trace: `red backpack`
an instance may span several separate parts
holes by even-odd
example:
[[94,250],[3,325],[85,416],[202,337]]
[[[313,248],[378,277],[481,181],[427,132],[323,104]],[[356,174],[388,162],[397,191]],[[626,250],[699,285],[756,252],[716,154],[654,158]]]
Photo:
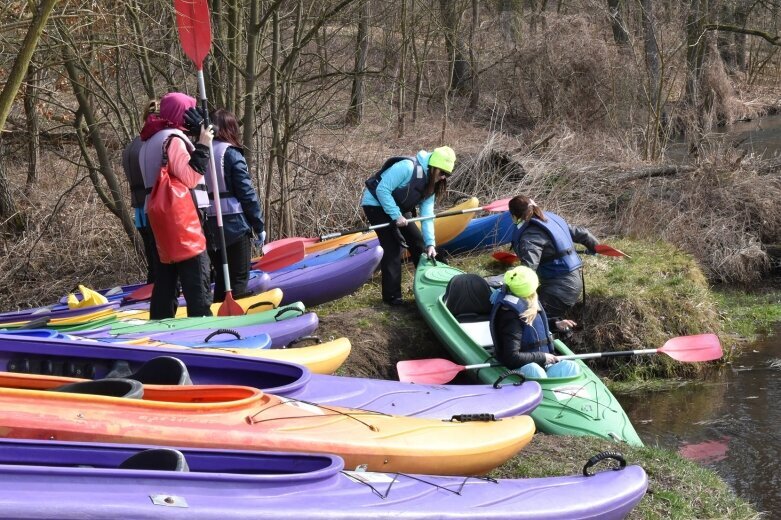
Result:
[[163,145],[163,164],[151,192],[146,208],[147,215],[154,235],[161,263],[170,264],[180,262],[194,257],[206,250],[206,242],[196,205],[190,190],[177,178],[169,174],[167,151],[170,138]]

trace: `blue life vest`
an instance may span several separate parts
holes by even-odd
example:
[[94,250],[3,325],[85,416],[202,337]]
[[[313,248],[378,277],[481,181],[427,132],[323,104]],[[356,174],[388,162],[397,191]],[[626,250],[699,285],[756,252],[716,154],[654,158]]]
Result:
[[[228,148],[232,146],[229,143],[221,141],[213,141],[214,162],[220,199],[221,215],[243,214],[243,210],[241,205],[237,198],[226,188],[224,162],[225,154]],[[210,204],[207,211],[208,217],[216,217],[216,210],[213,193],[214,191],[210,171],[212,166],[210,164],[205,175],[206,184],[209,190],[208,196]]]
[[409,182],[406,186],[396,188],[391,194],[402,213],[406,213],[411,211],[423,200],[425,191],[428,184],[428,177],[426,176],[422,166],[415,157],[392,157],[386,160],[381,169],[365,181],[365,186],[374,197],[377,198],[376,190],[381,180],[382,174],[392,166],[398,162],[405,160],[413,161],[413,175]]
[[[555,351],[552,338],[548,326],[547,315],[538,302],[538,313],[530,326],[523,319],[517,318],[524,323],[521,342],[521,348],[523,352],[541,352],[553,354]],[[492,295],[491,300],[493,304],[490,320],[490,330],[494,345],[497,345],[497,335],[495,329],[495,322],[498,311],[503,307],[512,311],[518,316],[528,309],[527,300],[509,294],[505,285],[500,290]]]
[[551,241],[556,252],[555,256],[540,263],[537,269],[537,273],[540,278],[549,279],[560,277],[574,271],[582,266],[582,262],[576,251],[567,223],[559,216],[550,212],[544,212],[547,222],[534,218],[517,226],[512,235],[512,247],[517,253],[523,233],[532,225],[537,226],[544,230]]

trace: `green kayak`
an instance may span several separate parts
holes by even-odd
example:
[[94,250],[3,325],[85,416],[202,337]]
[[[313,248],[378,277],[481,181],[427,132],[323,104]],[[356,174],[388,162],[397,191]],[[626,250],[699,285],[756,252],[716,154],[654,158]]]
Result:
[[306,311],[303,303],[297,302],[288,305],[262,312],[247,315],[235,316],[217,316],[186,318],[174,318],[159,320],[118,319],[113,316],[105,319],[88,322],[83,324],[61,327],[51,327],[63,333],[78,332],[101,328],[106,325],[112,326],[107,332],[110,336],[131,335],[217,328],[226,329],[269,323],[302,315]]
[[[628,417],[616,399],[593,371],[579,359],[581,374],[572,377],[535,379],[543,388],[543,401],[531,414],[539,431],[551,434],[566,435],[591,435],[619,441],[624,441],[635,446],[643,445]],[[464,272],[441,263],[437,264],[423,257],[416,270],[414,292],[418,308],[426,321],[457,362],[466,365],[486,363],[499,363],[483,346],[490,346],[490,332],[487,321],[464,324],[458,322],[444,303],[442,298],[450,279]],[[508,375],[508,370],[502,367],[474,370],[471,374],[484,383],[493,384],[500,380],[505,385],[521,379],[517,374]],[[556,340],[556,349],[562,356],[574,353],[560,341]]]

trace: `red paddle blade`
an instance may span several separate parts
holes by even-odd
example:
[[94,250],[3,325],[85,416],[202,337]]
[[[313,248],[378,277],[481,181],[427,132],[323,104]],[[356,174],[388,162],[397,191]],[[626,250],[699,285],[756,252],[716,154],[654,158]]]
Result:
[[518,260],[518,257],[514,254],[507,251],[497,251],[492,254],[493,258],[502,263],[507,265],[511,265]]
[[434,359],[414,360],[399,361],[397,364],[397,370],[400,381],[422,384],[433,384],[435,385],[444,384],[452,380],[457,374],[465,369],[463,365],[458,365],[448,360],[439,358]]
[[142,301],[150,299],[151,297],[154,286],[154,284],[146,284],[127,295],[124,299],[126,301]]
[[496,212],[503,212],[509,210],[509,202],[512,198],[507,198],[503,199],[497,200],[487,205],[483,206],[483,211]]
[[217,315],[220,316],[240,316],[245,314],[244,309],[233,299],[232,292],[225,292],[225,298],[219,309]]
[[277,270],[299,261],[303,259],[305,255],[305,244],[301,241],[294,241],[276,248],[268,254],[263,256],[257,263],[253,264],[254,267],[264,271],[269,272]]
[[595,248],[595,250],[598,254],[606,256],[621,257],[631,258],[631,256],[619,250],[607,245],[603,244],[598,244]]
[[268,254],[278,248],[287,244],[298,241],[302,242],[306,245],[315,243],[319,241],[319,238],[291,237],[281,239],[268,243],[263,246],[262,250],[264,254]]
[[193,62],[198,70],[202,70],[203,61],[210,51],[212,38],[209,9],[207,0],[174,0],[176,19],[181,45],[184,52]]
[[722,357],[722,348],[718,337],[714,334],[703,334],[697,335],[676,337],[667,341],[658,351],[666,354],[678,361],[685,362],[699,362],[715,360]]

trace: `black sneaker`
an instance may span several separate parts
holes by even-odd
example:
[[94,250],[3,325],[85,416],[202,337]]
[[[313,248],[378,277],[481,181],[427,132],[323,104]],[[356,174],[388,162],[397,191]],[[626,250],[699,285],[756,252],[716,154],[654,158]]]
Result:
[[383,300],[387,305],[394,306],[400,306],[404,305],[404,300],[401,298],[396,297],[398,298],[393,298],[389,300]]

